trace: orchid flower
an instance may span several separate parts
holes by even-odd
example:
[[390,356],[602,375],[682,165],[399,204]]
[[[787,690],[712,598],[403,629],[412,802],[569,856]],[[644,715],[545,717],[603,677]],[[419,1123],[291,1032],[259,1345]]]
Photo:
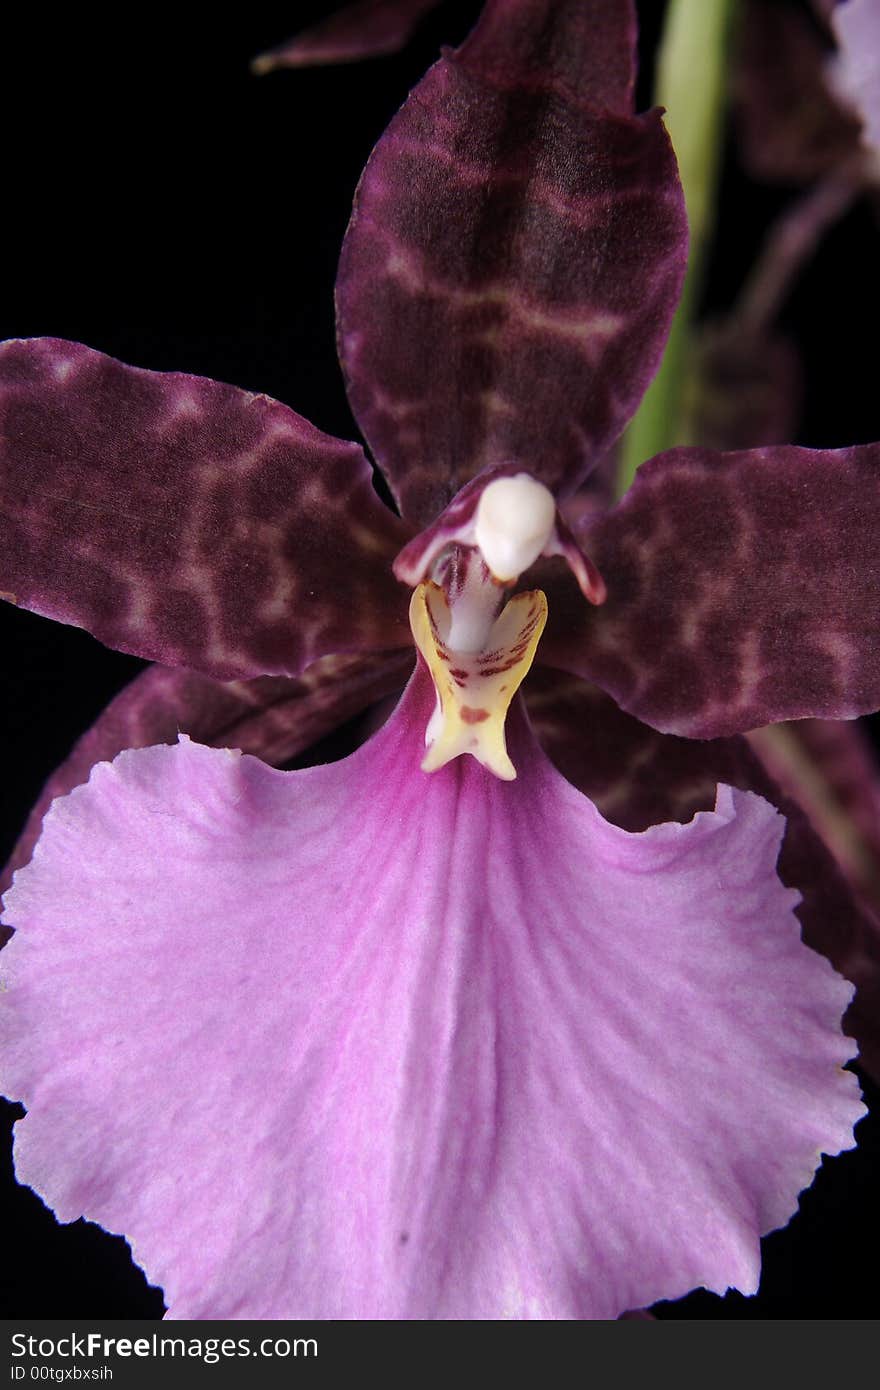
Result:
[[[558,510],[620,433],[657,363],[682,275],[685,231],[674,163],[658,113],[632,116],[633,21],[628,6],[490,2],[470,40],[431,69],[380,141],[360,185],[337,282],[340,350],[353,408],[402,512],[398,518],[377,499],[361,447],[328,437],[280,403],[194,377],[146,372],[58,339],[9,343],[0,356],[4,446],[1,584],[19,603],[173,668],[146,673],[97,726],[74,760],[90,779],[53,803],[33,857],[7,893],[3,1081],[29,1107],[15,1146],[18,1171],[66,1221],[83,1215],[129,1237],[135,1258],[165,1290],[171,1317],[608,1318],[697,1286],[756,1288],[761,1234],[787,1222],[821,1155],[848,1148],[862,1109],[839,1021],[852,989],[800,939],[795,893],[776,874],[782,819],[751,789],[736,740],[713,810],[634,834],[611,823],[549,763],[514,692],[534,656],[609,693],[623,710],[669,735],[718,739],[783,717],[853,716],[880,704],[875,591],[880,449],[673,451],[648,463],[625,501],[590,525],[582,547]],[[401,702],[379,733],[345,761],[285,774],[248,753],[161,738],[185,710],[211,734],[275,757],[401,680],[415,641],[421,657]],[[585,744],[565,711],[570,682],[544,673],[534,708],[573,767]],[[817,838],[795,817],[805,892],[834,878]],[[136,726],[160,744],[106,758],[109,745]],[[534,566],[543,590],[515,588]]]

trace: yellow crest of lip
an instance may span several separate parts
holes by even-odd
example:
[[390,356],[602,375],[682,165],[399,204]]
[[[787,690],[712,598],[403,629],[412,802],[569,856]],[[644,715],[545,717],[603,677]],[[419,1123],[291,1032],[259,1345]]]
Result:
[[509,601],[493,625],[484,649],[477,653],[452,652],[446,642],[452,616],[443,589],[430,581],[420,584],[413,592],[409,616],[414,639],[432,674],[438,705],[426,731],[427,752],[421,770],[431,773],[462,754],[470,754],[501,780],[513,780],[517,774],[506,749],[505,720],[512,698],[530,668],[547,618],[547,599],[541,590],[518,593]]

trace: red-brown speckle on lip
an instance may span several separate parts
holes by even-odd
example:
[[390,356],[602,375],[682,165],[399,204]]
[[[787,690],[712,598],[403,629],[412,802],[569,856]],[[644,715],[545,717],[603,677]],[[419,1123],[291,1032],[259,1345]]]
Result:
[[461,720],[468,724],[474,724],[483,722],[490,717],[489,711],[485,709],[465,706],[462,706],[460,712]]

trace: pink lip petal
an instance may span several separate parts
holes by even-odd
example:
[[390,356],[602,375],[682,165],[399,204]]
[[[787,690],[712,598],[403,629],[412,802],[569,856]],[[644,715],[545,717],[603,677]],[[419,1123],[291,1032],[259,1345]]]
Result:
[[4,1084],[29,1107],[16,1144],[17,1171],[68,1221],[82,1214],[129,1237],[136,1259],[165,1290],[172,1318],[608,1318],[694,1288],[755,1290],[760,1234],[787,1222],[822,1153],[848,1149],[861,1108],[839,1021],[851,988],[800,941],[792,894],[774,874],[783,821],[760,798],[721,787],[716,810],[634,836],[607,823],[546,761],[520,718],[509,731],[520,777],[502,784],[466,758],[427,778],[415,768],[433,693],[422,670],[385,728],[348,761],[285,775],[250,757],[188,743],[125,753],[52,808],[36,857],[8,894],[8,918],[20,928],[5,954]]
[[[636,832],[666,820],[688,821],[696,812],[713,808],[719,782],[757,793],[776,806],[787,819],[778,868],[783,882],[801,895],[796,910],[806,942],[856,985],[856,993],[844,1019],[845,1031],[859,1043],[859,1062],[873,1077],[880,1077],[880,928],[878,895],[836,861],[820,819],[794,776],[779,777],[779,759],[759,758],[748,740],[738,737],[696,741],[660,733],[619,709],[601,690],[578,679],[545,669],[532,671],[525,692],[531,720],[546,752],[567,778],[592,800],[609,821]],[[869,813],[876,787],[869,781],[866,754],[857,726],[802,720],[786,729],[801,734],[818,761],[812,766],[834,782],[850,816]]]
[[176,742],[180,731],[209,746],[237,748],[277,765],[291,759],[345,721],[403,686],[413,667],[411,652],[323,658],[298,678],[264,677],[249,681],[219,682],[191,671],[154,666],[142,673],[112,701],[48,780],[0,877],[0,895],[8,889],[14,871],[28,862],[41,833],[44,818],[53,800],[86,781],[95,763],[112,760],[122,750]]

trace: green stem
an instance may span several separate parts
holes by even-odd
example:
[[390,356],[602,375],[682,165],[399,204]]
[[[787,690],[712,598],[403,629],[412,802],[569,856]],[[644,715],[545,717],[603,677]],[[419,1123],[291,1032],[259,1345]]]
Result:
[[660,368],[622,440],[619,470],[619,493],[623,493],[630,485],[640,463],[667,448],[687,442],[683,408],[685,387],[691,357],[693,325],[700,299],[706,251],[712,237],[720,159],[726,89],[727,54],[734,0],[670,0],[657,62],[656,101],[667,108],[666,122],[678,160],[690,228],[689,264],[683,291]]

